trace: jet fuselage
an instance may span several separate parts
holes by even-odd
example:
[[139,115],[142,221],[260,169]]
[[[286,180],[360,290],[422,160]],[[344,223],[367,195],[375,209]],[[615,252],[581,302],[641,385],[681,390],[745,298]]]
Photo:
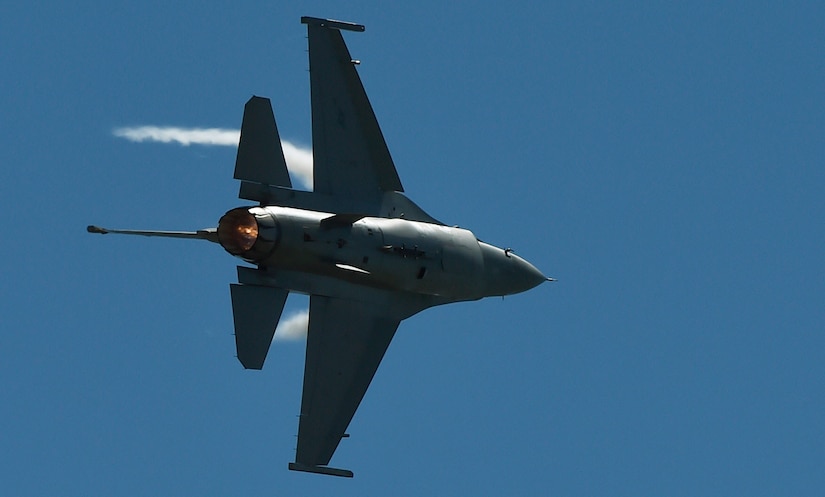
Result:
[[481,242],[469,230],[397,218],[393,219],[321,212],[280,206],[240,207],[232,210],[222,217],[218,226],[218,241],[230,253],[272,271],[286,270],[329,277],[357,284],[390,290],[436,296],[448,301],[476,300],[488,296],[507,295],[527,290],[546,280],[543,274],[528,262],[509,251]]

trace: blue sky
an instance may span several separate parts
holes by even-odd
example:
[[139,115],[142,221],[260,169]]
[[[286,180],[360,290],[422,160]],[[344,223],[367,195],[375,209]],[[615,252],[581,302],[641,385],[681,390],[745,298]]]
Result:
[[[13,3],[0,7],[0,148],[3,243],[0,354],[0,486],[7,495],[691,495],[817,495],[825,485],[825,194],[825,9],[817,2],[570,2],[466,2],[451,4],[424,1],[403,3],[294,2],[285,7],[266,2]],[[512,247],[557,281],[518,296],[435,308],[404,321],[332,464],[354,470],[352,481],[291,472],[305,350],[302,341],[275,341],[263,372],[244,371],[234,356],[228,284],[234,281],[236,261],[215,245],[186,241],[87,236],[86,224],[128,228],[191,229],[213,226],[226,210],[238,206],[233,147],[133,142],[113,135],[116,128],[144,125],[238,129],[244,102],[253,94],[271,97],[282,138],[305,148],[311,143],[306,41],[301,14],[365,23],[366,33],[345,33],[408,195],[439,220],[471,229],[486,242]],[[305,309],[307,298],[290,298],[288,316]]]

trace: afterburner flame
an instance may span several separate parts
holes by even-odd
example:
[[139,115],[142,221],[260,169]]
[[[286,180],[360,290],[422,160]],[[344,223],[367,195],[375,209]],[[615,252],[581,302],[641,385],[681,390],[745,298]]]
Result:
[[226,213],[220,220],[218,226],[218,236],[220,244],[231,254],[240,256],[252,249],[258,239],[259,229],[255,216],[251,214],[247,208],[236,208]]

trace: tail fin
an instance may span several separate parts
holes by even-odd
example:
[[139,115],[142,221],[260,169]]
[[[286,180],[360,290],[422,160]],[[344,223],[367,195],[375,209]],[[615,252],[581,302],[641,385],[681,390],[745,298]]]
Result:
[[243,118],[234,174],[234,178],[269,185],[291,188],[291,183],[288,173],[280,140],[269,98],[253,96],[245,105]]

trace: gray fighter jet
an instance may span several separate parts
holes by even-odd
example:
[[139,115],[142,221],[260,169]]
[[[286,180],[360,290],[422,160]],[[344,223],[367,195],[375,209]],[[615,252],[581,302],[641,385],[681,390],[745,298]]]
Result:
[[238,266],[238,284],[230,284],[238,359],[246,369],[262,369],[289,291],[310,295],[309,321],[303,388],[295,462],[288,469],[352,478],[353,472],[327,466],[368,387],[401,320],[435,305],[520,293],[551,279],[514,253],[479,241],[469,230],[442,225],[407,198],[375,116],[340,30],[365,31],[362,25],[303,16],[301,21],[308,26],[314,168],[314,192],[293,190],[269,99],[253,96],[245,105],[234,176],[241,181],[239,197],[258,204],[231,209],[219,221],[217,227],[193,232],[112,230],[89,225],[88,232],[202,239],[218,243],[228,252],[254,266]]

